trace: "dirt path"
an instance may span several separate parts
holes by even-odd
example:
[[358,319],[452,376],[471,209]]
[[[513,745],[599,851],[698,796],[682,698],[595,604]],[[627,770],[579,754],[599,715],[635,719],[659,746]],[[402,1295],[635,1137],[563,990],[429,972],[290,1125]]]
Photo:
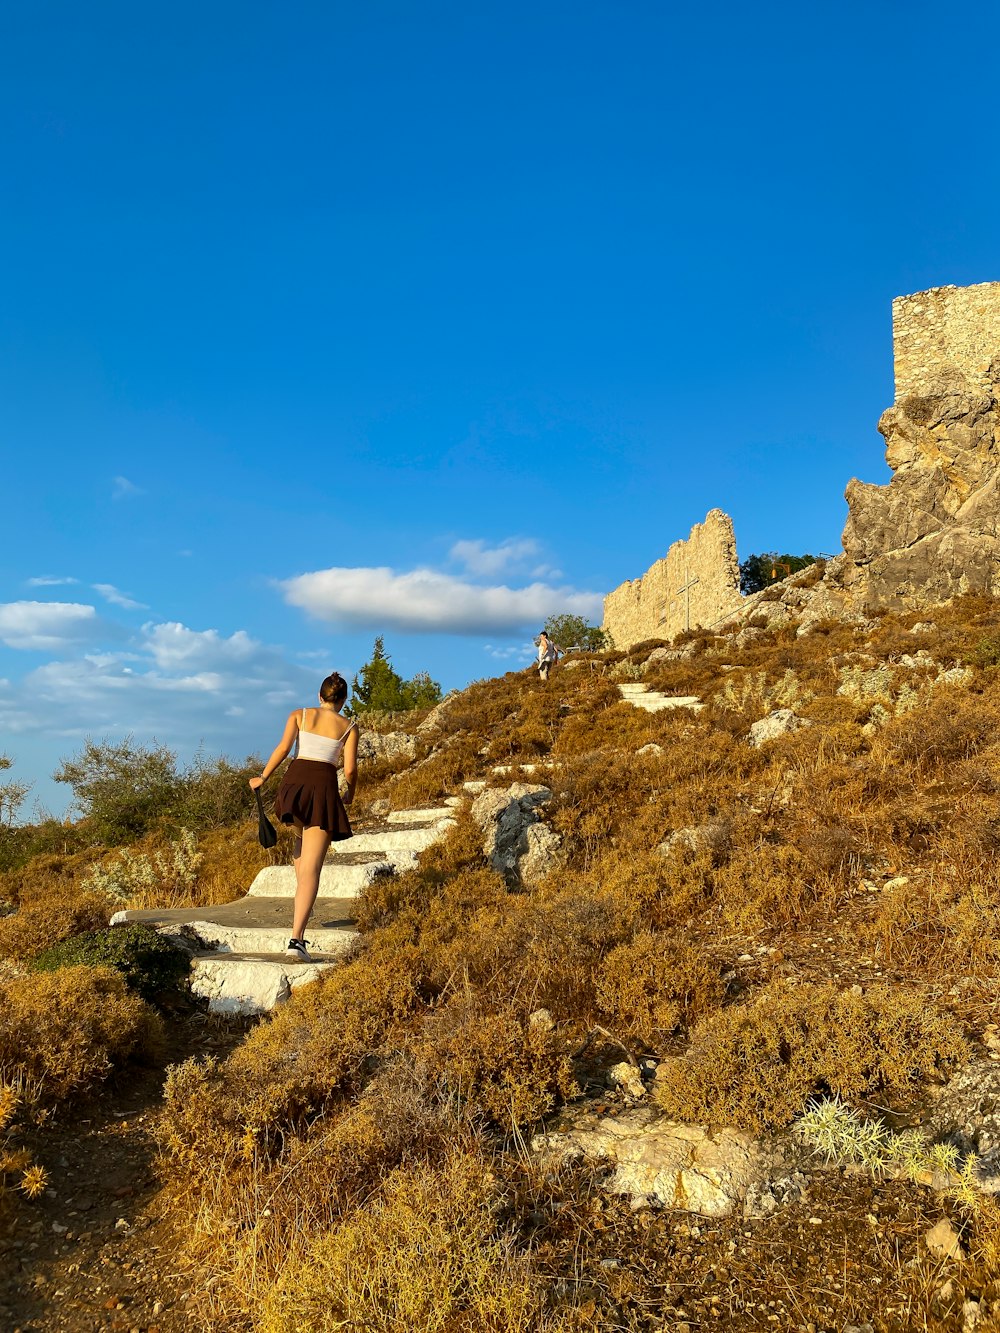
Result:
[[28,1145],[49,1176],[46,1194],[32,1203],[18,1196],[0,1218],[0,1329],[16,1333],[87,1333],[106,1330],[170,1333],[193,1328],[193,1319],[187,1312],[183,1280],[177,1273],[168,1244],[158,1245],[154,1127],[160,1106],[166,1065],[196,1054],[223,1054],[241,1039],[243,1030],[193,1012],[168,1020],[169,1053],[162,1068],[132,1070],[93,1101],[33,1134]]

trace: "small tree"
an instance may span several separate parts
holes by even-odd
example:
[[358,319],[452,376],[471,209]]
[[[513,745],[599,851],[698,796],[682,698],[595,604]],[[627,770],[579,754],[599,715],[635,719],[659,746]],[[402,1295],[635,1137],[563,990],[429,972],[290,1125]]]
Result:
[[355,676],[352,683],[352,700],[346,712],[353,716],[369,711],[405,711],[416,708],[429,707],[439,702],[442,696],[441,686],[425,672],[418,673],[410,680],[405,680],[395,671],[385,650],[383,636],[378,636],[375,641],[371,660],[362,667],[360,674]]
[[796,556],[771,552],[766,552],[751,555],[739,565],[740,575],[740,589],[743,594],[748,595],[759,591],[814,563],[817,558],[809,554]]
[[581,616],[569,614],[549,615],[544,626],[545,633],[556,645],[564,649],[579,648],[589,651],[605,651],[614,647],[610,634],[603,629],[591,625]]
[[[0,784],[0,829],[9,830],[16,815],[31,789],[32,784],[8,780]],[[0,755],[0,772],[10,769],[14,761],[6,755]]]
[[135,743],[131,735],[119,742],[86,740],[82,752],[65,761],[53,775],[54,780],[71,786],[76,807],[89,824],[89,831],[95,840],[114,846],[135,839],[157,824],[174,806],[179,787],[175,752],[161,746],[145,747]]

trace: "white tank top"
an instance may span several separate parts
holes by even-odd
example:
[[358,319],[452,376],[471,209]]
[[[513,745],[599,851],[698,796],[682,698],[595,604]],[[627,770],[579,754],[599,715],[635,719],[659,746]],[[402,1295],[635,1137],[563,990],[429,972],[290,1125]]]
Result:
[[352,722],[345,732],[338,740],[306,730],[300,725],[298,736],[298,758],[329,763],[335,765],[339,762],[346,740],[356,723]]

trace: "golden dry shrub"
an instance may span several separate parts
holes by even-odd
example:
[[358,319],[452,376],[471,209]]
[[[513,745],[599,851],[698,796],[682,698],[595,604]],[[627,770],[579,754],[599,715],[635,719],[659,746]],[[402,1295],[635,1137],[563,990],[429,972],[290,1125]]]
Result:
[[727,865],[715,871],[714,886],[718,909],[727,928],[740,933],[754,935],[765,930],[801,923],[819,907],[828,905],[835,894],[834,886],[826,875],[819,873],[798,848],[785,844],[758,843],[744,845],[734,850]]
[[148,1058],[160,1054],[163,1026],[155,1013],[139,998],[129,992],[120,974],[109,968],[77,966],[0,980],[0,1079],[20,1081],[37,1105],[49,1107],[90,1090],[131,1058]]
[[938,687],[916,708],[888,721],[875,738],[871,749],[872,764],[875,769],[889,770],[899,765],[907,765],[924,774],[936,774],[968,759],[993,742],[1000,728],[1000,688],[992,686],[981,694],[975,694],[959,685]]
[[701,949],[675,936],[661,932],[642,932],[631,941],[612,950],[600,966],[597,977],[597,998],[601,1008],[614,1022],[618,1030],[635,1035],[655,1049],[681,1027],[686,1027],[721,1004],[725,991],[719,968]]
[[924,997],[884,986],[859,994],[829,986],[791,986],[776,982],[758,993],[750,1003],[725,1010],[698,1026],[689,1052],[662,1062],[657,1076],[657,1100],[668,1113],[680,1120],[721,1123],[758,1131],[789,1124],[812,1094],[833,1094],[847,1099],[900,1090],[918,1079],[941,1077],[967,1053],[958,1020],[929,1006]]
[[[420,927],[434,899],[444,891],[454,892],[453,886],[460,885],[459,896],[471,894],[473,901],[483,893],[489,898],[507,891],[501,877],[485,870],[482,831],[466,811],[462,811],[444,839],[428,848],[421,854],[419,867],[397,875],[378,876],[363,888],[355,906],[355,921],[359,931],[368,932],[403,919],[415,930]],[[452,922],[452,931],[457,927],[457,920]]]
[[0,919],[0,958],[24,959],[34,957],[50,947],[78,935],[105,928],[112,910],[106,895],[100,892],[82,891],[74,880],[52,879],[35,898],[23,897],[17,912]]
[[926,970],[939,978],[994,973],[1000,959],[1000,876],[993,860],[964,865],[958,847],[954,856],[947,855],[945,874],[901,875],[894,884],[878,895],[873,916],[862,923],[861,938],[888,966],[909,970]]
[[599,883],[613,904],[624,933],[643,929],[668,930],[697,918],[713,900],[715,871],[713,852],[709,847],[696,848],[684,843],[679,843],[663,855],[658,851],[620,855],[617,849],[608,849],[595,863],[588,877]]
[[422,1077],[458,1115],[499,1125],[504,1131],[533,1122],[549,1112],[558,1102],[576,1093],[570,1061],[555,1033],[538,1024],[532,1024],[526,1014],[513,1006],[500,1004],[488,1009],[479,996],[465,995],[427,1016],[418,1032],[409,1037],[407,1044],[422,1071]]
[[314,1238],[302,1259],[296,1256],[266,1302],[259,1326],[262,1333],[314,1333],[351,1328],[375,1333],[546,1333],[556,1326],[546,1311],[543,1287],[529,1257],[519,1252],[513,1235],[500,1221],[505,1198],[488,1163],[476,1154],[456,1153],[439,1166],[415,1166],[395,1172],[375,1198],[331,1233]]
[[464,780],[475,777],[482,762],[476,744],[469,735],[458,734],[453,736],[435,752],[405,768],[386,784],[390,799],[396,809],[422,806],[438,800],[456,790]]

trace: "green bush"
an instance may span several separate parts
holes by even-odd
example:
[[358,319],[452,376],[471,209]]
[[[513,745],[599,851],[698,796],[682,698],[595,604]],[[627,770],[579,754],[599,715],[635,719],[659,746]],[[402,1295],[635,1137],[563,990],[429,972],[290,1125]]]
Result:
[[53,775],[55,781],[68,784],[73,791],[75,805],[87,822],[94,841],[110,845],[119,845],[136,839],[157,825],[163,814],[171,808],[178,791],[179,779],[176,769],[176,754],[163,746],[143,747],[129,736],[119,742],[86,740],[82,752],[64,762]]
[[112,968],[121,974],[127,986],[146,1000],[153,1000],[163,991],[176,987],[189,970],[189,960],[185,952],[162,937],[150,926],[140,923],[130,923],[74,937],[46,950],[31,962],[32,970],[47,971],[77,965]]

